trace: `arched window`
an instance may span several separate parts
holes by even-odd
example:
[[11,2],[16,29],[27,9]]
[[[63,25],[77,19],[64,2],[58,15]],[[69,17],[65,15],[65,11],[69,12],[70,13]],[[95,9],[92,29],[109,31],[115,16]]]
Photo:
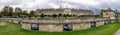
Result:
[[91,27],[96,27],[96,22],[91,22]]
[[64,24],[63,29],[63,31],[72,31],[72,24]]
[[33,23],[32,25],[31,23],[31,29],[34,30],[39,30],[39,24],[37,24]]

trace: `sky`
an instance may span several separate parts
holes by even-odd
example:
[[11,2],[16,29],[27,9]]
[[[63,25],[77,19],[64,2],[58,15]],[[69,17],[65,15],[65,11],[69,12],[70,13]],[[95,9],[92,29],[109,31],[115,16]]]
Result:
[[8,5],[14,8],[18,7],[23,9],[26,10],[33,10],[37,9],[50,8],[59,8],[61,4],[62,8],[65,8],[66,6],[70,8],[81,9],[87,9],[91,10],[96,13],[99,13],[100,11],[100,9],[106,9],[110,7],[111,8],[114,10],[117,9],[119,10],[120,8],[120,2],[119,4],[120,0],[0,0],[0,10],[2,10],[2,8],[6,5]]

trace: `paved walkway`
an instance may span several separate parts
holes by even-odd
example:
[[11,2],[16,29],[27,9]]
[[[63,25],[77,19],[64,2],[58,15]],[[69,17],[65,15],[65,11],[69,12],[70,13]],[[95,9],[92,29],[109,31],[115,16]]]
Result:
[[120,29],[114,34],[115,35],[120,35]]

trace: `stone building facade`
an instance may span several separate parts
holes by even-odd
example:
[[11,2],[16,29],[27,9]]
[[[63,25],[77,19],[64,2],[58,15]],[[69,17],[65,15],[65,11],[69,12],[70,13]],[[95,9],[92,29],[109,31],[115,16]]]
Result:
[[118,19],[118,17],[120,13],[116,10],[117,11],[110,9],[112,8],[108,8],[106,11],[106,9],[102,9],[100,15],[107,18],[114,19]]
[[35,15],[41,15],[42,14],[49,15],[58,14],[56,15],[60,14],[64,15],[63,14],[76,15],[93,15],[93,14],[92,10],[87,10],[81,9],[77,9],[65,8],[59,9],[55,9],[49,8],[51,9],[37,9],[35,13]]

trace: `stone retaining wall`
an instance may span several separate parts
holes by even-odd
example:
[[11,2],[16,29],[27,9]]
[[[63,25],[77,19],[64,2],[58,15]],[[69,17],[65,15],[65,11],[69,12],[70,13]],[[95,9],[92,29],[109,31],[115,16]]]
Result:
[[5,21],[1,20],[0,21],[0,26],[5,26]]
[[[27,22],[24,22],[23,20],[22,28],[25,29],[31,30],[31,24],[34,23],[39,24],[39,31],[43,31],[52,32],[62,32],[63,30],[63,26],[64,24],[68,24],[69,23],[60,22],[62,23],[47,23],[41,22],[40,24],[37,20],[37,22],[28,22],[28,19]],[[75,30],[81,30],[91,28],[91,22],[93,21],[88,22],[80,22],[79,20],[79,23],[77,22],[72,21],[74,22],[70,23],[69,24],[72,24],[72,28],[73,32]],[[101,20],[97,21],[97,20],[93,22],[96,22],[96,27],[103,25],[104,25],[104,20]],[[45,21],[47,22],[46,19]],[[111,21],[112,23],[112,20]]]
[[[54,18],[56,19],[22,19],[21,23],[22,21],[22,29],[32,30],[31,27],[31,26],[33,23],[38,24],[39,24],[39,30],[37,31],[41,31],[54,32],[63,32],[63,28],[64,24],[72,24],[72,31],[77,30],[81,30],[91,28],[91,22],[95,22],[96,23],[96,27],[103,25],[104,25],[105,22],[103,21],[107,20],[112,23],[116,21],[112,19],[110,20],[111,19],[101,18],[95,18],[83,19],[77,18],[73,18],[67,19],[69,18],[65,19],[60,18],[62,19],[58,19]],[[19,24],[18,23],[20,19],[8,19],[6,21],[15,23]],[[2,24],[1,23],[1,25],[2,25]]]

